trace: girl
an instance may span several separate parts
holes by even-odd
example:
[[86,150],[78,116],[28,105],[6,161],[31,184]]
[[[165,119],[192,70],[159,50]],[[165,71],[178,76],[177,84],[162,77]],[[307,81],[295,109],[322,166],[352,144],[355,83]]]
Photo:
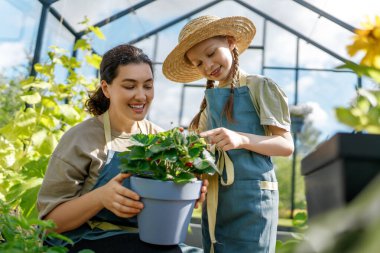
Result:
[[205,252],[244,252],[248,253],[275,252],[275,247],[278,216],[278,189],[274,170],[269,156],[290,156],[293,151],[293,143],[290,131],[290,118],[286,96],[276,84],[268,78],[256,75],[248,75],[239,68],[238,55],[249,46],[255,34],[255,27],[251,21],[243,17],[233,17],[221,18],[213,16],[201,16],[189,22],[180,32],[178,44],[163,62],[163,73],[168,79],[182,83],[192,82],[203,78],[207,78],[207,87],[200,111],[190,123],[190,129],[201,132],[201,136],[207,137],[210,143],[215,145],[220,173],[220,182],[217,175],[209,179],[210,184],[206,201],[204,205],[202,217],[203,243]]
[[[138,237],[136,215],[142,210],[143,206],[139,196],[129,189],[129,174],[119,174],[119,158],[116,153],[124,150],[130,143],[128,136],[134,133],[157,133],[162,129],[144,119],[154,97],[153,72],[152,61],[139,49],[130,45],[120,45],[110,50],[104,54],[100,67],[101,86],[89,99],[86,104],[87,109],[95,116],[70,129],[61,139],[52,156],[38,197],[38,206],[40,218],[53,220],[57,224],[56,231],[65,235],[74,241],[74,246],[67,246],[71,252],[77,252],[82,249],[91,249],[98,252],[182,252],[190,248],[183,246],[156,246],[141,242]],[[62,244],[62,241],[50,240],[45,242],[51,245]],[[204,200],[205,185],[200,200]]]

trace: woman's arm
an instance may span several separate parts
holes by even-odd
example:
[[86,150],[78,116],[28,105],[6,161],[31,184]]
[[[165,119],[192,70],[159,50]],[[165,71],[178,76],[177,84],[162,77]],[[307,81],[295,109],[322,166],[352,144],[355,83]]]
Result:
[[143,207],[143,205],[139,200],[139,196],[134,192],[122,185],[123,180],[131,175],[129,174],[119,174],[109,182],[103,186],[93,190],[77,198],[70,200],[59,205],[55,208],[47,215],[43,218],[52,220],[57,224],[56,232],[60,233],[74,229],[80,226],[89,220],[98,213],[101,209],[106,208],[118,216],[126,218],[132,217],[139,213]]
[[293,140],[291,134],[287,131],[281,128],[274,126],[269,126],[269,129],[272,134],[271,136],[264,136],[252,134],[237,132],[224,128],[218,128],[207,131],[200,134],[203,137],[208,137],[210,144],[216,144],[216,146],[226,151],[233,149],[246,149],[258,153],[269,156],[288,156],[293,153],[294,147]]

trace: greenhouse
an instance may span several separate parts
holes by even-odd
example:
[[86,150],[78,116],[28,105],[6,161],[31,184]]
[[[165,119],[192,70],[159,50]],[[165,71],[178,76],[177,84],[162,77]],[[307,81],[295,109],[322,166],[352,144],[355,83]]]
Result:
[[[129,240],[137,245],[133,252],[201,252],[211,250],[217,252],[378,252],[380,247],[379,183],[380,157],[380,2],[373,0],[355,1],[277,0],[20,0],[0,0],[0,91],[0,252],[120,252],[116,247],[111,251],[109,237],[125,235],[127,230],[137,236]],[[153,178],[185,185],[194,181],[199,182],[198,194],[190,203],[183,237],[172,243],[162,243],[161,232],[153,234],[153,242],[142,237],[142,211],[149,205],[143,192],[134,193],[134,177]],[[258,204],[263,220],[273,214],[277,232],[271,248],[254,248],[273,239],[246,239],[245,231],[230,237],[224,233],[239,224],[258,226],[262,220],[243,220],[243,209]],[[258,199],[243,199],[243,194],[234,195],[240,181],[251,180],[242,167],[254,173],[267,167],[270,172],[260,172]],[[225,212],[232,211],[241,207],[231,224],[220,223]],[[177,212],[164,208],[158,209],[159,218],[166,222],[165,216],[177,217]],[[222,44],[230,53],[228,57],[216,59],[220,51],[209,51]],[[90,247],[78,242],[99,240],[98,246]],[[225,62],[231,62],[230,71],[223,80]],[[126,198],[123,212],[118,207],[121,196]],[[245,131],[240,120],[248,124],[257,124]],[[248,100],[235,100],[244,93],[246,87]],[[192,29],[205,29],[204,33],[191,35]],[[77,238],[71,233],[85,227]],[[119,90],[112,83],[121,77]],[[213,98],[220,91],[227,91],[223,97]],[[215,80],[221,87],[227,83],[229,89],[216,88]],[[269,191],[271,204],[263,200]],[[152,233],[154,225],[150,222],[147,226]],[[84,206],[92,201],[93,210]],[[174,62],[176,52],[183,53]],[[222,111],[213,111],[220,103]],[[255,115],[253,121],[243,115]],[[108,214],[118,218],[110,222]],[[165,224],[161,231],[170,230]],[[168,66],[172,56],[174,64]]]

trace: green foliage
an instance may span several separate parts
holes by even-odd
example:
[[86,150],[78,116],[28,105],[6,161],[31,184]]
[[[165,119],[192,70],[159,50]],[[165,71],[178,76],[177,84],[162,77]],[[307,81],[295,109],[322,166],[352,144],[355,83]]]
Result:
[[47,233],[47,231],[52,230],[55,226],[52,221],[44,221],[37,219],[28,219],[23,216],[16,210],[11,210],[9,205],[0,200],[0,251],[4,253],[15,253],[19,252],[22,253],[26,252],[31,253],[37,253],[44,252],[55,253],[67,252],[66,248],[57,246],[55,247],[50,247],[43,245],[43,241],[49,238],[56,238],[72,243],[70,239],[54,232]]
[[379,48],[380,40],[379,31],[380,33],[380,17],[376,16],[374,23],[368,22],[363,29],[358,29],[355,31],[356,35],[352,44],[347,46],[347,52],[352,56],[361,51],[365,51],[365,53],[359,65],[352,62],[347,62],[343,65],[336,68],[341,69],[349,69],[361,77],[366,77],[378,84],[377,88],[372,90],[362,88],[357,90],[357,95],[351,104],[347,107],[339,107],[335,110],[338,121],[352,128],[356,131],[362,131],[375,134],[380,134],[380,52]]
[[375,81],[376,83],[380,83],[380,69],[374,67],[361,65],[356,64],[352,62],[348,62],[336,68],[339,69],[350,69],[354,72],[359,76],[363,77],[368,77]]
[[[276,176],[279,183],[279,213],[280,217],[286,218],[290,217],[291,197],[291,177],[292,159],[285,157],[274,157],[273,159],[274,167],[275,165]],[[296,166],[295,189],[295,210],[306,209],[306,205],[304,179],[301,174],[300,169],[300,163],[301,157],[297,157]]]
[[[5,199],[12,208],[19,207],[20,213],[27,218],[32,217],[37,217],[36,205],[36,198],[51,155],[63,133],[69,128],[82,121],[88,116],[84,109],[85,101],[88,97],[88,90],[94,90],[98,82],[95,78],[88,80],[77,71],[82,67],[82,62],[63,49],[53,46],[48,53],[49,60],[45,63],[37,63],[34,67],[38,76],[31,76],[17,82],[19,93],[16,99],[18,108],[14,109],[7,116],[6,124],[0,127],[0,199]],[[98,67],[100,57],[92,53],[90,40],[86,36],[77,42],[76,49],[83,51],[84,57],[92,60],[86,63]],[[67,79],[63,82],[56,81],[56,73],[58,67],[67,71]],[[93,29],[95,33],[99,33],[99,29]]]
[[214,173],[217,169],[214,163],[214,156],[206,149],[207,145],[204,139],[195,134],[183,135],[183,128],[174,128],[168,131],[155,134],[136,134],[131,137],[133,144],[129,147],[127,151],[121,153],[121,171],[131,173],[138,176],[146,177],[166,181],[171,180],[177,183],[185,183],[196,179],[196,175],[208,173]]
[[380,134],[380,90],[374,90],[358,89],[356,98],[349,107],[340,107],[336,108],[336,116],[339,121],[351,127],[357,131],[365,131],[369,133]]
[[284,242],[277,240],[276,245],[276,253],[291,253],[295,252],[295,250],[304,239],[304,235],[303,233],[307,228],[307,216],[306,212],[302,211],[304,212],[299,212],[294,216],[293,221],[293,225],[297,232],[291,234],[292,238]]
[[2,81],[0,78],[0,94],[1,92],[0,101],[0,127],[4,126],[9,120],[9,115],[10,115],[14,114],[17,110],[17,108],[21,108],[22,102],[18,97],[20,96],[21,90],[20,86],[18,81],[13,80],[9,81],[9,82],[4,79]]

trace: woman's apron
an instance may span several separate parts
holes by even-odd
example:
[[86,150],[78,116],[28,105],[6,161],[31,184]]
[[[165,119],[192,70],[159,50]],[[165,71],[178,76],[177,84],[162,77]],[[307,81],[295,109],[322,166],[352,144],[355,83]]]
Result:
[[[227,157],[226,164],[229,156],[233,164],[232,176],[225,173],[227,169],[223,162],[221,182],[216,175],[216,198],[212,201],[212,193],[207,199],[203,206],[202,221],[203,246],[205,252],[230,253],[250,253],[275,252],[275,247],[278,217],[278,194],[276,178],[270,157],[244,149],[235,149],[225,152],[217,152],[217,157],[223,155]],[[207,102],[208,123],[208,129],[223,127],[234,131],[261,135],[265,135],[263,127],[260,123],[259,117],[253,105],[248,86],[243,86],[234,89],[234,102],[233,115],[235,122],[228,122],[223,112],[224,106],[230,95],[230,89],[222,88],[206,89],[205,94]],[[217,202],[217,208],[212,208],[211,202]],[[210,181],[209,191],[213,188]]]
[[[131,218],[121,218],[104,208],[89,221],[78,228],[67,232],[61,233],[70,238],[75,243],[82,239],[93,240],[100,239],[119,234],[132,233],[138,233],[136,216]],[[107,158],[106,163],[100,171],[99,177],[92,190],[101,187],[107,183],[118,174],[120,173],[119,164],[120,166],[120,158],[117,151],[113,151],[111,145],[111,131],[108,111],[104,113],[103,121],[105,137],[107,145]],[[63,246],[69,243],[55,239],[48,239],[47,242],[51,245],[59,245]],[[126,178],[123,182],[123,186],[130,188],[130,179]],[[140,124],[138,129],[141,131]]]

